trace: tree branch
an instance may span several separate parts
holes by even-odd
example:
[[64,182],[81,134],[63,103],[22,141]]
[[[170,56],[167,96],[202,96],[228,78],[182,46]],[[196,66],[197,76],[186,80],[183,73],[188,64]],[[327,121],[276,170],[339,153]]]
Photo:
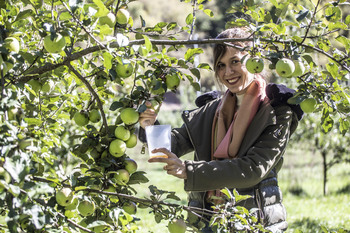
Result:
[[103,105],[101,100],[100,99],[98,95],[87,80],[69,63],[68,65],[67,65],[72,72],[83,82],[90,92],[95,98],[97,102],[97,105],[101,113],[102,118],[104,127],[105,127],[105,132],[108,133],[108,125],[106,117],[103,109]]
[[[64,59],[61,63],[54,64],[48,63],[40,67],[29,72],[23,76],[18,78],[17,82],[26,82],[33,78],[37,76],[65,65],[68,66],[69,63],[91,53],[103,50],[102,46],[93,46],[72,54]],[[179,45],[210,44],[220,44],[241,41],[252,41],[254,38],[239,38],[241,39],[233,38],[228,39],[209,39],[187,40],[162,40],[150,39],[150,42],[154,45],[165,45],[174,46]],[[350,72],[350,68],[340,63],[330,54],[318,48],[303,44],[302,42],[297,45],[314,50],[319,53],[328,57],[334,61],[340,64],[342,68]],[[265,39],[261,38],[260,41],[268,43],[281,43],[279,44],[294,42],[293,40],[283,40]],[[138,40],[130,41],[128,46],[137,45],[141,45],[145,43],[145,39],[140,39]],[[110,43],[110,48],[118,48],[119,46],[118,42],[117,41]]]

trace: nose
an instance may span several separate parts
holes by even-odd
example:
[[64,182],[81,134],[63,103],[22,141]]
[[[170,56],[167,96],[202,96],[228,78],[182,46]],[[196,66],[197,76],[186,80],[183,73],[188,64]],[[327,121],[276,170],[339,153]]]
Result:
[[229,66],[226,66],[225,70],[225,74],[226,76],[230,75],[234,73],[234,71],[233,67]]

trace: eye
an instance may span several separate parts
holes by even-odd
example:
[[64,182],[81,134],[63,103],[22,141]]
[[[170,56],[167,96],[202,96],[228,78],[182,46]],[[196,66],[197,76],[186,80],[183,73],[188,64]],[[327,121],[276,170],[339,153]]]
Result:
[[240,63],[240,60],[232,60],[231,62],[232,64],[236,64]]
[[220,70],[224,68],[226,66],[222,63],[218,63],[220,64],[217,64],[217,69]]

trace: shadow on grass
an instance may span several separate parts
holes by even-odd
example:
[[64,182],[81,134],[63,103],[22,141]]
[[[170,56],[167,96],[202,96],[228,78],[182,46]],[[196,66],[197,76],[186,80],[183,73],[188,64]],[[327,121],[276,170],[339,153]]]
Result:
[[303,219],[295,221],[291,223],[289,223],[289,228],[292,229],[298,230],[298,232],[307,233],[328,233],[326,232],[333,233],[337,233],[335,232],[344,233],[349,233],[350,231],[342,228],[338,229],[331,229],[326,226],[322,224],[320,224],[319,220],[317,220],[309,218],[303,218]]
[[294,186],[294,187],[287,188],[289,189],[287,191],[291,194],[295,196],[304,197],[308,197],[308,195],[302,188],[298,186]]
[[340,189],[336,191],[336,194],[349,194],[350,192],[350,184],[347,184],[347,185]]

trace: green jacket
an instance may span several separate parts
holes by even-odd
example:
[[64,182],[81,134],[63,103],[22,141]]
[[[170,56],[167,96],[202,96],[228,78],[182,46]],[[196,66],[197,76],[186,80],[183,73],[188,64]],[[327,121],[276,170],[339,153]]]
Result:
[[211,153],[212,124],[215,112],[220,101],[219,99],[214,100],[199,108],[191,111],[184,111],[182,115],[184,122],[181,128],[176,128],[172,130],[172,151],[179,157],[192,151],[195,152],[194,161],[185,161],[187,172],[187,178],[185,181],[185,190],[189,192],[189,205],[201,208],[208,208],[208,204],[205,200],[205,192],[209,190],[221,189],[225,187],[231,189],[236,188],[239,193],[245,195],[250,195],[253,197],[241,205],[249,209],[260,207],[259,217],[264,224],[272,230],[275,229],[285,230],[287,228],[285,208],[282,204],[282,195],[277,183],[277,173],[281,168],[283,161],[282,155],[284,154],[290,136],[294,131],[298,124],[298,117],[289,105],[282,103],[272,105],[273,100],[266,98],[264,102],[260,105],[259,109],[248,128],[239,150],[237,158],[233,159],[215,160],[211,160]]

